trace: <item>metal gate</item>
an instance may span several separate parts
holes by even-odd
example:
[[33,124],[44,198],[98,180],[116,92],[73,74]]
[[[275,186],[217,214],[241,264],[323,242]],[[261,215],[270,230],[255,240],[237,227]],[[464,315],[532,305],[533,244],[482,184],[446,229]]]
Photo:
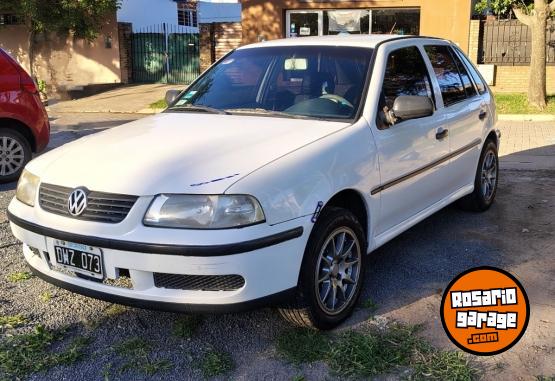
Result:
[[199,50],[199,34],[186,27],[164,24],[143,28],[133,33],[132,38],[132,78],[134,82],[145,83],[191,83],[200,73]]

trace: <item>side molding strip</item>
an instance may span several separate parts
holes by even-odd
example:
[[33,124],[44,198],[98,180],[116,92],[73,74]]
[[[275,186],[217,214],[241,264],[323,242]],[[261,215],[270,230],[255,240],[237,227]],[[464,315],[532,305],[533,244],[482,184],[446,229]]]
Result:
[[473,142],[433,162],[423,167],[382,185],[376,188],[371,191],[371,195],[375,195],[400,183],[410,179],[423,173],[445,162],[470,150],[475,147],[480,145],[482,141],[479,137],[473,141]]

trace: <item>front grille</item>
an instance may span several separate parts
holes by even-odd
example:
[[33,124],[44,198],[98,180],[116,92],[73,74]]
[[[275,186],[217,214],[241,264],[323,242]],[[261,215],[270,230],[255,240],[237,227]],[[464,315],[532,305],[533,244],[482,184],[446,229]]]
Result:
[[75,189],[55,185],[45,184],[41,184],[39,194],[39,203],[41,208],[49,212],[74,218],[91,221],[110,223],[118,223],[124,220],[135,203],[138,198],[137,196],[105,193],[92,191],[87,194],[87,206],[84,212],[76,218],[69,213],[67,206],[69,195]]
[[160,288],[186,290],[203,291],[233,291],[241,288],[244,286],[245,282],[244,278],[238,275],[216,275],[212,276],[202,275],[188,275],[172,274],[154,273],[154,283],[156,287]]

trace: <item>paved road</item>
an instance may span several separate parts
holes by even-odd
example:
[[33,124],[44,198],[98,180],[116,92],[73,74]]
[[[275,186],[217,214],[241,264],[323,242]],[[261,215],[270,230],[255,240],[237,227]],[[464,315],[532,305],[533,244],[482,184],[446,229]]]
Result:
[[[503,123],[504,143],[498,198],[491,210],[485,214],[464,213],[451,206],[426,220],[374,253],[367,268],[362,299],[370,299],[377,303],[377,319],[394,319],[407,323],[423,323],[426,328],[423,334],[438,347],[454,349],[443,332],[438,315],[441,291],[455,275],[471,267],[482,265],[499,266],[515,274],[523,284],[531,300],[532,312],[528,331],[519,344],[505,354],[485,359],[476,359],[484,364],[486,379],[533,379],[534,375],[555,375],[555,303],[553,299],[555,292],[555,237],[555,166],[550,166],[549,158],[555,155],[555,127],[544,124]],[[58,289],[35,278],[16,284],[6,281],[6,274],[25,270],[19,246],[11,234],[3,211],[0,216],[0,248],[3,265],[0,269],[0,315],[24,314],[30,317],[32,323],[20,330],[28,330],[32,324],[42,324],[54,328],[69,327],[72,335],[90,335],[93,339],[88,351],[91,359],[71,366],[56,368],[46,373],[34,376],[33,380],[103,380],[103,369],[117,369],[123,360],[114,355],[113,346],[130,337],[142,337],[152,341],[154,357],[171,360],[172,370],[150,378],[132,371],[123,375],[111,374],[110,379],[157,379],[172,380],[196,379],[201,376],[197,364],[203,352],[210,348],[230,352],[236,364],[236,369],[229,377],[241,380],[259,379],[274,380],[291,379],[301,373],[308,380],[333,379],[325,365],[318,363],[297,368],[278,358],[275,348],[275,337],[288,326],[270,309],[241,314],[204,316],[198,335],[188,340],[178,339],[171,334],[173,324],[180,315],[127,308],[114,313],[110,304],[83,297]],[[60,114],[60,118],[54,117],[53,145],[57,146],[80,136],[98,131],[138,117],[134,115],[95,114]],[[372,313],[360,308],[342,329],[365,326]],[[0,192],[0,210],[4,210],[14,193],[12,184]],[[544,138],[532,141],[529,135],[544,130]],[[46,291],[52,294],[51,300],[45,302],[40,296]]]

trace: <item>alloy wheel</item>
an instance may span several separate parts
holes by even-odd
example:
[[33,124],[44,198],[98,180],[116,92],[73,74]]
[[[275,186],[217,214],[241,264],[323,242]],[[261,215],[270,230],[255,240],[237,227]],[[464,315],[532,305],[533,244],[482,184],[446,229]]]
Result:
[[0,176],[9,176],[13,174],[18,172],[24,164],[25,156],[23,147],[20,142],[15,139],[8,136],[4,136],[0,138]]
[[331,315],[337,315],[347,308],[356,293],[357,285],[359,281],[361,266],[361,253],[360,244],[354,232],[350,229],[346,227],[342,227],[332,232],[326,240],[320,252],[316,268],[315,287],[319,306],[327,313]]
[[494,195],[497,183],[497,159],[495,153],[492,151],[488,151],[485,157],[482,165],[481,180],[482,195],[486,201],[489,201]]

